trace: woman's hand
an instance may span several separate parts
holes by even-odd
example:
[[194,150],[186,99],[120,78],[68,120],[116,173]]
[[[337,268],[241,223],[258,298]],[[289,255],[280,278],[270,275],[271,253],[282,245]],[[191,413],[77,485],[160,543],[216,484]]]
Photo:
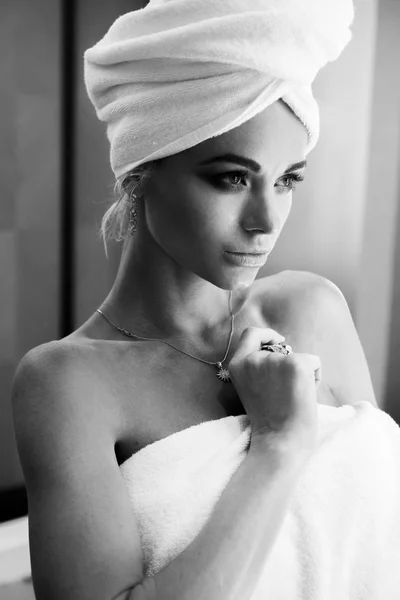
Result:
[[316,391],[321,379],[321,362],[317,355],[295,353],[287,355],[260,350],[261,341],[279,343],[285,339],[272,329],[252,327],[248,327],[243,332],[236,351],[229,365],[229,370],[234,385],[250,420],[252,432],[252,441],[261,440],[277,448],[307,455],[311,453],[315,447],[317,439],[317,396]]

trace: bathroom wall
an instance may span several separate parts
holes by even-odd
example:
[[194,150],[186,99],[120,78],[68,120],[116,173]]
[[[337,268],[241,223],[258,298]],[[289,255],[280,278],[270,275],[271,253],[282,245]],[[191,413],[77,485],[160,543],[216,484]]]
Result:
[[400,211],[400,71],[399,67],[400,51],[400,2],[396,0],[380,0],[377,27],[377,41],[375,57],[374,79],[369,156],[366,172],[368,185],[366,193],[362,247],[357,275],[357,323],[374,379],[377,395],[386,410],[400,424]]
[[32,347],[58,336],[59,305],[58,301],[60,265],[59,260],[60,106],[59,80],[60,76],[60,1],[37,0],[33,3],[28,0],[2,0],[0,7],[0,112],[1,116],[0,159],[0,491],[18,485],[23,479],[14,440],[10,400],[11,384],[15,368],[21,357]]

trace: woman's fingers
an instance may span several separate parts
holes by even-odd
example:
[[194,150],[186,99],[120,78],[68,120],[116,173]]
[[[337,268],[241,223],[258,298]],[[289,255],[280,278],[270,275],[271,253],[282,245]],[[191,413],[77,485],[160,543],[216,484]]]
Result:
[[248,355],[260,349],[261,342],[267,342],[278,343],[282,342],[286,339],[273,329],[255,327],[251,326],[244,329],[235,353],[235,360],[240,361]]
[[[242,360],[252,354],[260,352],[263,354],[271,354],[267,351],[260,351],[261,342],[282,343],[286,338],[271,328],[263,328],[250,326],[244,329],[241,336],[234,356],[231,362],[232,368],[236,363],[240,364]],[[319,386],[322,378],[322,370],[320,358],[314,354],[301,354],[289,355],[296,361],[301,363],[305,361],[308,365],[308,367],[313,369],[315,382],[317,387]],[[261,359],[261,354],[253,357],[257,360]]]

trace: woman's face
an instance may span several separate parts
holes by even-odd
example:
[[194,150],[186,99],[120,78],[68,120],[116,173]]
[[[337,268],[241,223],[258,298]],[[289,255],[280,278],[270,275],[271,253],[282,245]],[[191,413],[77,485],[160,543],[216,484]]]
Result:
[[[162,160],[146,187],[145,199],[147,227],[153,239],[172,260],[186,271],[191,272],[223,289],[233,289],[251,284],[273,248],[290,212],[293,185],[304,173],[304,158],[307,142],[306,128],[283,102],[278,101],[257,116],[225,134],[207,140],[194,147]],[[255,257],[250,254],[260,252],[264,253]]]

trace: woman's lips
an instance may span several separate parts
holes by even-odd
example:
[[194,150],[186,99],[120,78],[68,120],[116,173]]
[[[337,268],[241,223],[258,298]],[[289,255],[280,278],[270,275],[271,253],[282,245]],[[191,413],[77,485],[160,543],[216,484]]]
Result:
[[264,265],[267,259],[269,252],[267,251],[260,253],[243,253],[226,251],[228,261],[235,265],[239,266],[250,267],[259,267]]

